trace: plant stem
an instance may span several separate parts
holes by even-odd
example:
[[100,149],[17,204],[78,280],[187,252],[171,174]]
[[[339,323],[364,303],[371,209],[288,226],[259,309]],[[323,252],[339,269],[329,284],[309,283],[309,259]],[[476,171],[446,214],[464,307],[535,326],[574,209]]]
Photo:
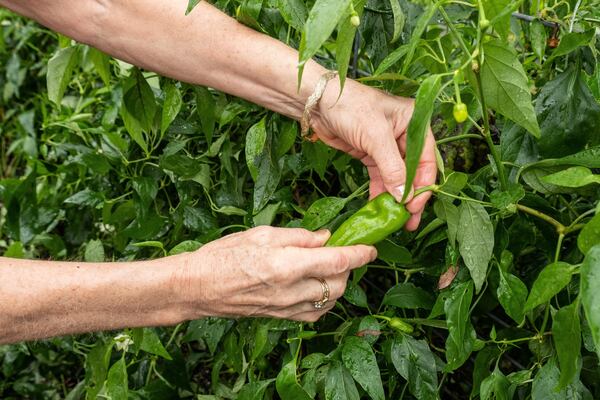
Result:
[[471,57],[471,53],[463,38],[456,28],[454,24],[445,11],[441,4],[438,9],[438,10],[454,37],[459,43],[462,50],[467,57]]
[[430,191],[436,192],[439,190],[439,186],[434,184],[435,185],[432,185],[420,188],[416,190],[415,191],[413,197],[416,197],[423,193]]
[[448,143],[461,140],[468,139],[482,139],[484,138],[480,135],[476,134],[461,134],[463,135],[459,135],[441,139],[440,139],[435,142],[439,145]]
[[435,190],[436,193],[440,194],[456,199],[465,201],[469,201],[471,202],[480,204],[486,206],[491,207],[494,205],[491,203],[482,201],[474,199],[467,197],[450,194],[438,189],[439,190]]
[[[496,148],[491,136],[491,129],[489,121],[489,114],[483,90],[481,75],[478,71],[475,75],[476,75],[482,110],[482,115],[484,123],[484,128],[483,135],[487,143],[496,166],[502,190],[507,190],[508,186],[508,181],[506,176],[506,172],[499,153]],[[479,60],[479,65],[482,65],[481,54]]]
[[523,205],[519,204],[518,203],[517,208],[521,211],[534,216],[543,220],[554,226],[559,234],[564,234],[567,228],[561,223],[555,219],[539,211]]
[[565,234],[560,232],[556,248],[554,261],[555,263],[559,261],[562,244]]

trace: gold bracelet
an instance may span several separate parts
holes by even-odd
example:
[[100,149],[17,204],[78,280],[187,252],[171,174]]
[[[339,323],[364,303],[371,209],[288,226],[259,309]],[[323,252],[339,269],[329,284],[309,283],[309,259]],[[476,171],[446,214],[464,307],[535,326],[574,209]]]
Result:
[[333,71],[329,71],[322,75],[319,80],[315,87],[313,94],[307,100],[301,120],[301,135],[303,138],[307,138],[310,128],[311,112],[318,103],[322,97],[327,86],[328,82],[337,76],[337,72]]

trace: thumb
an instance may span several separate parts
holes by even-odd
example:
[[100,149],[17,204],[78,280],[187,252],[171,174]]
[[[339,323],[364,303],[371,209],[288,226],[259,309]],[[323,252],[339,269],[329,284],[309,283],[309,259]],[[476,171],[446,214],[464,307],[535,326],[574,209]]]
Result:
[[406,200],[407,203],[412,197],[413,189],[405,187],[406,177],[406,170],[405,163],[402,157],[397,143],[392,132],[387,129],[384,134],[376,142],[372,143],[370,154],[369,154],[374,161],[379,171],[381,178],[386,189],[398,202],[402,202],[405,191],[409,189],[409,194]]

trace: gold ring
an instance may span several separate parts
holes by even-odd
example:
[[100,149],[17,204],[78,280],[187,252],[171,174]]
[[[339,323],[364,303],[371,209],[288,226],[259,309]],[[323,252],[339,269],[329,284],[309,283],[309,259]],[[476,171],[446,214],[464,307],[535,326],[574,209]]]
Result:
[[314,302],[313,304],[315,309],[320,310],[324,308],[326,304],[329,300],[330,293],[330,289],[329,286],[325,280],[321,278],[314,278],[316,279],[320,282],[322,289],[322,298],[319,300]]

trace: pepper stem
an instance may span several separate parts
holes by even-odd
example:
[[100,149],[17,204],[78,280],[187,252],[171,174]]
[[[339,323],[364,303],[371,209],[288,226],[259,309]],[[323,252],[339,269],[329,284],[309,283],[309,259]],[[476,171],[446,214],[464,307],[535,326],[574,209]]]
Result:
[[415,189],[414,196],[412,197],[416,197],[423,193],[431,191],[433,192],[437,192],[439,189],[439,185],[435,184],[433,185],[431,185],[420,188],[416,190]]

